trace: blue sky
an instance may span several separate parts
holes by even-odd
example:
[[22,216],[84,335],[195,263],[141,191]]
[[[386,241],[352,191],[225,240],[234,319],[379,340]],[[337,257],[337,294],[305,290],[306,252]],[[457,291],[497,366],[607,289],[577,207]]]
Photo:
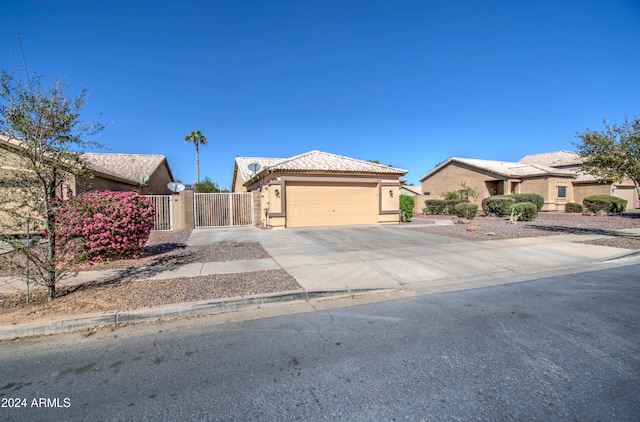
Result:
[[64,1],[4,0],[0,17],[0,68],[23,71],[16,28],[20,30],[27,66],[47,79],[60,76],[68,83],[70,96],[86,86],[90,98],[82,118],[106,123],[105,130],[91,139],[105,144],[111,152],[164,154],[176,178],[186,183],[195,182],[195,147],[182,141],[189,132],[198,129],[208,137],[209,145],[200,149],[200,173],[230,189],[235,156],[288,157],[315,149],[365,160],[373,159],[409,170],[407,180],[414,183],[437,164],[453,156],[514,161],[528,154],[573,149],[576,132],[589,128],[601,130],[603,117],[612,122],[640,115],[640,4],[637,0],[551,1],[277,1]]

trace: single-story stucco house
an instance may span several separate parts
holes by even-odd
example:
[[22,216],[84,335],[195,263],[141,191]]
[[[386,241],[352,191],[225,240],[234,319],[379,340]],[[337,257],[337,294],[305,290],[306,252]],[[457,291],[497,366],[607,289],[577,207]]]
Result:
[[289,158],[236,157],[232,187],[232,192],[254,192],[255,208],[260,210],[260,224],[265,227],[281,228],[286,227],[321,226],[390,223],[399,223],[400,177],[408,172],[405,170],[315,150]]
[[[73,195],[77,195],[87,191],[134,191],[141,194],[172,194],[166,184],[174,180],[166,158],[161,155],[137,154],[110,154],[84,153],[82,157],[88,168],[92,170],[93,177],[89,179],[72,176],[63,181],[57,194],[60,198],[66,199]],[[26,164],[22,144],[5,136],[0,136],[0,179],[11,185],[24,179],[29,176],[24,171]],[[0,193],[2,197],[1,206],[14,213],[23,208],[20,204],[23,199],[18,189],[4,186],[0,186]],[[0,227],[5,234],[12,233],[16,230],[14,221],[5,213],[0,213]],[[33,221],[38,221],[40,216],[32,215]]]
[[484,198],[494,195],[513,193],[533,193],[541,195],[545,200],[543,211],[564,211],[564,207],[567,202],[576,202],[581,203],[586,196],[597,194],[616,195],[628,200],[627,209],[638,208],[638,196],[633,181],[625,180],[619,183],[604,181],[582,171],[580,155],[566,150],[549,153],[530,155],[517,162],[510,162],[452,157],[420,178],[422,185],[422,195],[416,198],[416,209],[422,209],[425,199],[440,199],[446,192],[459,191],[465,194],[472,190],[478,193],[476,198],[471,197],[467,199],[479,205]]
[[585,197],[593,195],[612,195],[627,200],[627,210],[629,210],[640,207],[637,189],[633,181],[627,178],[619,182],[613,182],[601,179],[583,171],[581,166],[582,162],[582,158],[577,152],[563,151],[529,155],[521,159],[520,163],[535,165],[545,165],[550,167],[572,171],[576,175],[573,181],[573,202],[581,203]]
[[[165,155],[139,154],[95,153],[84,153],[83,157],[94,175],[92,180],[75,183],[80,192],[89,190],[98,191],[133,191],[145,195],[164,195],[173,193],[168,189],[167,183],[175,181]],[[142,182],[141,175],[146,175],[146,181]]]
[[[76,195],[88,191],[134,191],[141,194],[169,194],[173,193],[167,188],[167,183],[174,181],[173,175],[164,155],[140,154],[94,153],[83,153],[82,157],[88,168],[93,172],[93,177],[88,180],[73,178],[63,185],[62,197],[66,197],[67,193],[71,192]],[[0,136],[0,171],[7,176],[12,173],[19,173],[24,166],[20,152],[21,146],[17,141],[4,136]]]

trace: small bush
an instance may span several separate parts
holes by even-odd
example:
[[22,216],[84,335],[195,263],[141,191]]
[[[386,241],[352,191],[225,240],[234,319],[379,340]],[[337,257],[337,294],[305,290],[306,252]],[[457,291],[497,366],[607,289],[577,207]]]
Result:
[[538,213],[537,206],[536,204],[529,202],[521,202],[512,205],[511,210],[511,214],[513,217],[514,222],[517,221],[530,221],[534,220]]
[[482,204],[482,209],[488,214],[494,214],[498,216],[503,216],[510,215],[511,211],[511,207],[515,204],[515,199],[508,197],[504,195],[495,195],[490,197],[483,199]]
[[515,194],[503,195],[506,197],[513,198],[515,201],[515,203],[529,202],[535,204],[537,208],[537,212],[540,212],[544,205],[544,199],[541,195],[537,194],[529,193],[531,194]]
[[402,221],[409,221],[413,215],[415,204],[415,200],[413,196],[407,195],[400,195],[399,201],[399,205],[401,214]]
[[593,195],[584,198],[583,203],[586,208],[595,213],[602,210],[608,213],[618,213],[626,211],[627,201],[625,200],[614,196],[606,195]]
[[470,220],[474,219],[476,217],[478,209],[478,205],[468,202],[462,202],[454,206],[454,212],[458,217],[463,218]]
[[565,206],[565,212],[568,213],[583,213],[584,211],[584,206],[581,204],[572,202],[568,202]]
[[448,191],[450,192],[445,192],[442,196],[444,200],[462,200],[462,198],[460,192],[454,191]]
[[455,211],[455,206],[460,203],[469,202],[464,200],[444,200],[439,199],[435,200],[425,200],[426,209],[425,207],[426,214],[439,215],[454,215]]
[[85,193],[66,202],[57,215],[61,228],[57,231],[57,242],[64,250],[68,257],[78,262],[87,261],[96,261],[116,257],[136,257],[140,252],[147,241],[154,224],[154,211],[153,204],[144,197],[134,192],[114,192],[107,191],[96,193]]

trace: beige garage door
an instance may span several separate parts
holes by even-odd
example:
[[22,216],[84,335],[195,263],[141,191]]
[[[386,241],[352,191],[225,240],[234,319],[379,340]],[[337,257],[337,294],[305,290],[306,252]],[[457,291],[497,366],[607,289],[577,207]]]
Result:
[[618,188],[614,190],[614,195],[617,197],[627,200],[627,210],[631,210],[635,208],[634,199],[633,201],[634,195],[634,188],[624,188],[618,187]]
[[377,189],[375,184],[328,184],[294,183],[288,182],[286,186],[286,227],[321,226],[359,224],[370,224],[377,223],[378,206]]

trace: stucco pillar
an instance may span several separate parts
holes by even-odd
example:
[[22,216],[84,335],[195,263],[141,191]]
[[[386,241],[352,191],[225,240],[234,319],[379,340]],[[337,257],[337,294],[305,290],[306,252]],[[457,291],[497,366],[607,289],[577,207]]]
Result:
[[173,230],[190,230],[195,228],[194,221],[194,191],[184,191],[171,195],[172,199],[172,208]]

